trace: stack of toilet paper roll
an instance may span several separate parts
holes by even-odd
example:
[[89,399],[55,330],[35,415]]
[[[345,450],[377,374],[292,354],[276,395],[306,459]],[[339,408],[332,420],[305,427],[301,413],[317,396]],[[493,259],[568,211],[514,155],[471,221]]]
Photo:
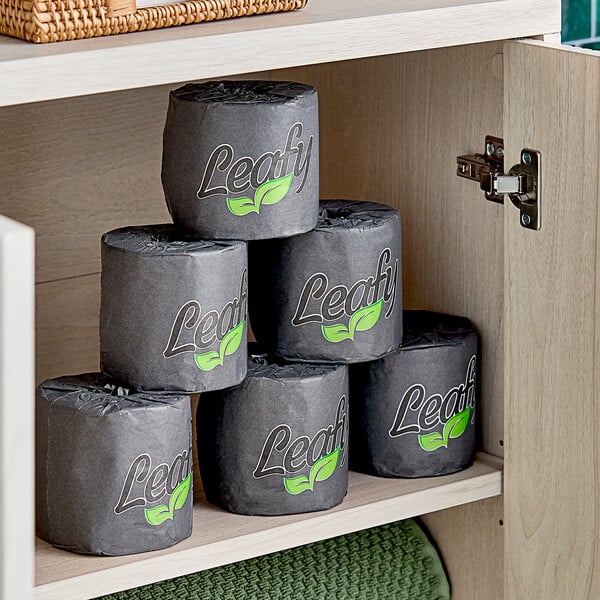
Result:
[[[101,240],[100,372],[48,380],[37,389],[37,526],[39,535],[54,545],[78,552],[113,555],[153,550],[173,545],[191,534],[192,474],[190,394],[201,393],[196,419],[200,472],[208,501],[239,514],[277,515],[324,510],[342,502],[347,490],[349,466],[381,476],[413,477],[442,474],[466,467],[473,459],[476,394],[477,334],[468,321],[421,313],[402,312],[401,222],[398,211],[381,203],[319,199],[319,132],[317,91],[300,83],[261,81],[222,81],[186,85],[170,93],[163,143],[162,185],[173,224],[127,227],[106,233]],[[249,320],[258,343],[247,350]]]

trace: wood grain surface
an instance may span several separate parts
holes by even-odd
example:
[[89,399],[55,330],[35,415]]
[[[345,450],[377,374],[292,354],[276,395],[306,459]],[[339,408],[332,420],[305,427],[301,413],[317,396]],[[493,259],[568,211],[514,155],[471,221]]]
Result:
[[0,109],[0,130],[5,138],[12,141],[0,147],[0,180],[3,184],[0,199],[0,213],[34,227],[36,232],[36,278],[39,283],[100,272],[100,235],[108,230],[127,225],[169,221],[160,180],[160,166],[162,150],[162,134],[168,101],[168,87],[140,90]]
[[[320,89],[322,137],[322,196],[382,201],[400,208],[403,218],[404,306],[437,310],[470,316],[482,333],[481,448],[497,456],[503,453],[503,208],[486,202],[476,185],[455,177],[455,159],[458,154],[481,151],[484,135],[502,132],[502,44],[493,43],[472,47],[459,47],[273,72],[272,76],[314,82]],[[16,143],[16,150],[3,150],[0,174],[4,184],[0,210],[35,227],[38,236],[37,301],[37,380],[98,368],[99,236],[103,231],[123,225],[167,220],[159,179],[161,137],[168,86],[0,110],[0,122]],[[454,509],[451,519],[439,514],[426,519],[432,534],[446,553],[455,542],[473,568],[474,578],[467,577],[457,558],[447,560],[456,600],[472,600],[474,591],[492,600],[502,598],[502,529],[496,525],[501,505],[493,501],[475,509],[468,507]],[[482,553],[477,546],[486,537],[489,547]],[[36,156],[35,170],[30,157]]]
[[600,493],[600,438],[598,434],[600,383],[600,290],[598,216],[600,113],[600,58],[597,53],[548,47],[538,43],[508,43],[505,47],[505,135],[510,165],[518,162],[521,148],[532,148],[542,153],[542,230],[537,232],[522,229],[516,207],[508,206],[505,215],[505,338],[507,345],[505,369],[506,399],[505,559],[506,569],[506,598],[513,600],[540,598],[591,600],[600,597],[600,513],[597,506]]
[[0,341],[0,593],[0,598],[29,600],[33,597],[34,559],[33,549],[34,531],[34,338],[34,238],[32,229],[0,216]]
[[560,31],[561,16],[559,0],[321,0],[310,0],[306,8],[300,11],[210,23],[64,43],[38,45],[28,44],[6,37],[0,37],[0,106],[152,86],[193,79],[222,77],[243,73],[426,49],[537,35]]
[[[502,135],[502,44],[491,44],[437,50],[274,72],[273,77],[306,81],[318,86],[320,96],[322,197],[376,200],[393,205],[401,210],[403,229],[403,278],[405,307],[431,309],[470,317],[480,330],[482,347],[481,447],[488,452],[501,456],[503,452],[503,207],[486,201],[477,184],[456,177],[456,157],[461,154],[483,151],[485,134]],[[498,524],[502,509],[501,501],[475,508],[461,507],[446,515],[426,519],[428,527],[445,554],[454,552],[455,547],[465,555],[447,558],[454,600],[503,599],[503,530]],[[481,540],[487,540],[483,551]]]
[[478,461],[466,471],[444,477],[408,480],[379,478],[351,472],[349,492],[342,504],[328,511],[277,517],[251,517],[232,514],[209,504],[196,503],[194,507],[194,530],[191,537],[171,549],[121,557],[96,557],[77,555],[54,548],[38,539],[36,549],[36,600],[80,600],[185,574],[336,536],[460,504],[497,496],[501,493],[500,460],[482,454]]

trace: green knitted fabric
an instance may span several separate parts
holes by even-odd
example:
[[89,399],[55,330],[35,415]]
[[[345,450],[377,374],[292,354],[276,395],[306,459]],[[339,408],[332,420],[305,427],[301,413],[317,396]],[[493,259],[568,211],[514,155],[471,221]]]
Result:
[[450,600],[449,584],[440,557],[419,526],[412,519],[332,539],[326,540],[194,574],[102,597],[105,600]]

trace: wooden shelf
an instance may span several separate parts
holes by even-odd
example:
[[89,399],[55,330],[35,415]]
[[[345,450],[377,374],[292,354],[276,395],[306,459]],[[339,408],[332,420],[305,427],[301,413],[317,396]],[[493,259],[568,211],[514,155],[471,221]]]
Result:
[[194,531],[191,538],[170,549],[125,557],[105,558],[77,555],[56,549],[38,539],[36,543],[36,600],[89,598],[202,570],[392,522],[500,495],[502,491],[501,460],[482,453],[471,468],[453,475],[436,478],[409,480],[384,479],[351,472],[349,493],[342,505],[324,512],[281,517],[247,517],[231,514],[210,505],[197,504],[194,509]]
[[311,0],[303,11],[267,15],[86,40],[40,45],[0,36],[0,106],[33,102],[192,80],[409,51],[552,33],[561,30],[560,8],[557,3],[550,10],[548,0]]

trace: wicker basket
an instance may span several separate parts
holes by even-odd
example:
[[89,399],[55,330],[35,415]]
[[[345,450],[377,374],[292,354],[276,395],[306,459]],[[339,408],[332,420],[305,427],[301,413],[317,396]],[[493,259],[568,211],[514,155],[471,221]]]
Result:
[[145,30],[251,15],[299,9],[306,5],[307,0],[195,0],[136,10],[136,0],[0,0],[0,33],[39,43],[54,42]]

